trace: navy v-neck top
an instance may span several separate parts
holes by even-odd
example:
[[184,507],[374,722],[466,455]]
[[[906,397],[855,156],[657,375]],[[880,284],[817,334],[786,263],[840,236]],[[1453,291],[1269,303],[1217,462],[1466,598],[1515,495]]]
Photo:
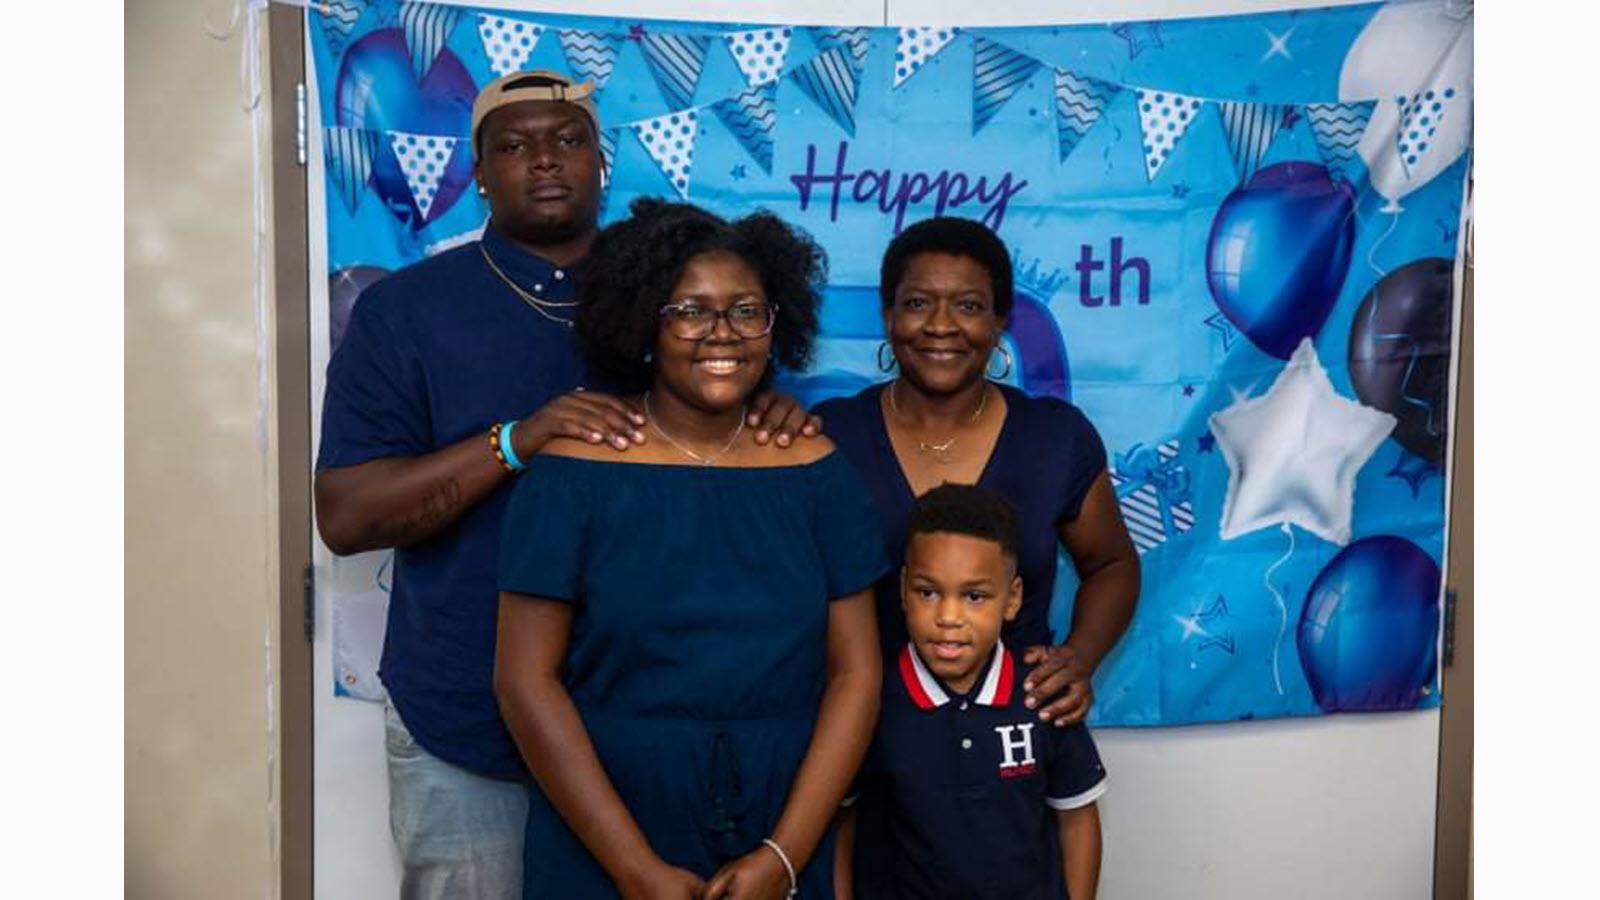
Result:
[[[1030,396],[1015,388],[997,384],[1007,402],[1006,418],[977,483],[1004,496],[1016,508],[1020,527],[1019,570],[1025,585],[1020,614],[1001,631],[1005,643],[1020,650],[1032,645],[1053,643],[1048,615],[1055,584],[1060,525],[1075,520],[1092,482],[1107,466],[1106,452],[1097,431],[1078,408],[1057,398]],[[886,659],[904,646],[907,640],[898,590],[899,571],[904,562],[909,517],[915,497],[892,448],[879,399],[887,384],[877,384],[852,396],[827,401],[814,408],[825,430],[861,475],[877,507],[892,571],[875,585],[880,635]]]

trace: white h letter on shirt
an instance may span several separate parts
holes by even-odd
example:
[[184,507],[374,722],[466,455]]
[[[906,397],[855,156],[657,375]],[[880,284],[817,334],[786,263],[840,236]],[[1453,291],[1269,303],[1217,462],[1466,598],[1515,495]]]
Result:
[[[995,730],[1000,736],[1005,757],[1000,767],[1003,770],[1022,765],[1031,765],[1035,762],[1031,738],[1031,731],[1035,723],[1016,725],[997,726]],[[1013,730],[1021,730],[1020,740],[1012,737]],[[1019,749],[1024,756],[1018,761],[1013,754]]]

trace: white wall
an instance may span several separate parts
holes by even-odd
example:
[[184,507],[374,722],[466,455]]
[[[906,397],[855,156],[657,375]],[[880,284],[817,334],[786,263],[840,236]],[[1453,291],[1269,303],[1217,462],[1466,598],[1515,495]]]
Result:
[[[136,900],[199,900],[268,897],[274,877],[271,744],[267,640],[276,616],[276,494],[260,420],[271,411],[258,388],[256,308],[253,301],[251,130],[239,76],[241,36],[219,41],[205,34],[205,14],[219,28],[227,23],[217,4],[150,0],[126,6],[125,357],[125,895]],[[83,865],[98,868],[106,863],[87,854]]]
[[[1385,900],[1431,896],[1439,714],[1437,710],[1146,730],[1102,729],[1096,733],[1113,785],[1102,804],[1106,841],[1102,897],[1111,900],[1159,898],[1268,898]],[[319,596],[316,751],[316,896],[341,900],[396,896],[395,856],[388,842],[380,709],[374,704],[332,698],[327,600]],[[551,0],[497,5],[586,14],[823,24],[1031,24],[1205,15],[1339,4],[1340,0],[1050,0],[981,4],[965,0]],[[312,273],[327,271],[320,222],[322,176],[315,163],[312,172]],[[365,590],[371,569],[359,564],[340,566],[341,590]],[[314,394],[320,397],[327,335],[313,333]],[[313,328],[326,328],[325,281],[313,277]],[[321,575],[332,575],[327,550],[317,547]]]

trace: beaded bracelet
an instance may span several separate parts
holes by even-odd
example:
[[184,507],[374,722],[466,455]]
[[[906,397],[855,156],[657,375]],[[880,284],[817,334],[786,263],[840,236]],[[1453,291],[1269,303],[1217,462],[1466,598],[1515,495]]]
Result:
[[504,426],[508,424],[515,425],[514,421],[510,423],[497,423],[492,426],[488,435],[489,446],[500,465],[508,474],[518,474],[527,467],[515,455],[513,450],[508,460],[506,452],[509,447],[509,430]]

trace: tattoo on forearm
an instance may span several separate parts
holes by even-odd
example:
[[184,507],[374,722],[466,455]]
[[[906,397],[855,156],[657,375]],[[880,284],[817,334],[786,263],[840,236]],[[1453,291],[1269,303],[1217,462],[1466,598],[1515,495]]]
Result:
[[397,546],[410,543],[431,535],[454,520],[458,514],[460,506],[460,487],[455,478],[448,478],[433,484],[424,495],[418,507],[391,520],[377,523],[375,537],[382,546]]

